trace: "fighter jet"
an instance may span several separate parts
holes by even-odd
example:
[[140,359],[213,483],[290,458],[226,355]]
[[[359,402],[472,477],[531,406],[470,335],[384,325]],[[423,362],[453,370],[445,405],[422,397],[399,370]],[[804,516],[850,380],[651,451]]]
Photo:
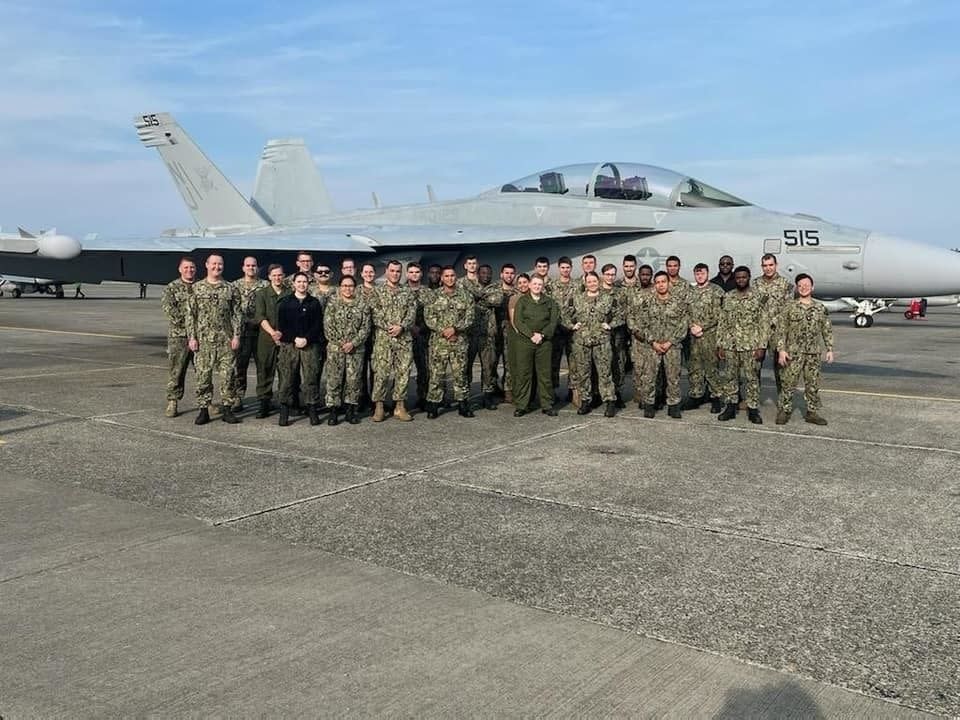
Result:
[[297,250],[310,251],[317,261],[334,262],[343,255],[382,264],[388,259],[453,264],[470,254],[494,265],[509,261],[524,269],[538,256],[579,258],[592,253],[602,263],[619,263],[627,253],[659,269],[670,254],[679,256],[687,268],[700,261],[713,265],[721,254],[729,254],[758,274],[761,256],[768,251],[779,256],[781,272],[791,278],[804,271],[814,277],[820,298],[873,298],[960,293],[960,254],[941,248],[826,221],[813,215],[772,212],[687,175],[659,167],[631,162],[596,162],[555,167],[512,180],[468,199],[427,203],[336,212],[305,143],[298,139],[270,140],[262,152],[252,197],[246,200],[168,113],[147,113],[134,118],[140,142],[158,151],[197,226],[137,240],[85,240],[82,253],[72,260],[54,261],[22,256],[1,259],[7,271],[25,275],[68,276],[84,282],[111,280],[158,283],[171,279],[180,255],[202,256],[215,250],[224,256],[227,269],[238,275],[243,255],[255,254],[262,265],[278,261],[289,267]]

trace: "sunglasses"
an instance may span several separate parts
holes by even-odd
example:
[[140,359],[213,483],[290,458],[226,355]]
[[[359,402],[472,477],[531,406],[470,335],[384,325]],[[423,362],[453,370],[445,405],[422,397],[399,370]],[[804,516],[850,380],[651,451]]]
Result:
[[315,274],[322,275],[330,275],[332,271],[328,270],[317,270],[316,269]]

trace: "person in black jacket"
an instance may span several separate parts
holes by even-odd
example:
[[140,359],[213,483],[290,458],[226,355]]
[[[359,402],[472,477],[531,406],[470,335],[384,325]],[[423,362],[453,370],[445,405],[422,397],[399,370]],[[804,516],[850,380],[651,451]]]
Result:
[[289,422],[289,410],[292,403],[296,378],[300,380],[300,389],[307,406],[311,425],[319,425],[317,404],[319,400],[319,347],[323,339],[323,306],[320,300],[308,293],[309,279],[305,273],[299,272],[293,276],[293,294],[283,297],[279,302],[277,308],[278,329],[280,333],[280,348],[277,366],[279,377],[279,397],[281,405],[279,420],[279,426],[287,426]]

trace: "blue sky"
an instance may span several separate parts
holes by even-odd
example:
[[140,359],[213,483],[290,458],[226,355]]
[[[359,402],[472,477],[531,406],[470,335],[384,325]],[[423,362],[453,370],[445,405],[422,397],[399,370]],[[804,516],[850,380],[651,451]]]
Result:
[[371,190],[386,204],[425,200],[428,182],[442,199],[466,196],[552,165],[607,160],[646,162],[686,172],[767,208],[816,213],[831,220],[954,247],[960,164],[960,3],[945,0],[660,2],[553,0],[549,2],[382,2],[344,1],[265,3],[221,2],[0,2],[0,225],[57,226],[71,234],[152,234],[171,226],[190,226],[190,219],[155,152],[138,146],[131,117],[142,112],[171,111],[221,169],[249,194],[260,150],[268,137],[300,136],[307,139],[338,208],[369,206]]

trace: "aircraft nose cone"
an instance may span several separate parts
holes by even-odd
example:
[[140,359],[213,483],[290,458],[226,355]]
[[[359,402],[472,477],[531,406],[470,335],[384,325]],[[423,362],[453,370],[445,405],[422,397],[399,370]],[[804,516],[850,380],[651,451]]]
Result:
[[919,297],[960,293],[960,252],[879,233],[871,233],[867,239],[863,271],[864,295],[870,297]]
[[40,256],[53,259],[59,259],[63,260],[73,258],[80,254],[82,249],[79,241],[71,237],[64,235],[45,235],[36,239],[37,251]]

